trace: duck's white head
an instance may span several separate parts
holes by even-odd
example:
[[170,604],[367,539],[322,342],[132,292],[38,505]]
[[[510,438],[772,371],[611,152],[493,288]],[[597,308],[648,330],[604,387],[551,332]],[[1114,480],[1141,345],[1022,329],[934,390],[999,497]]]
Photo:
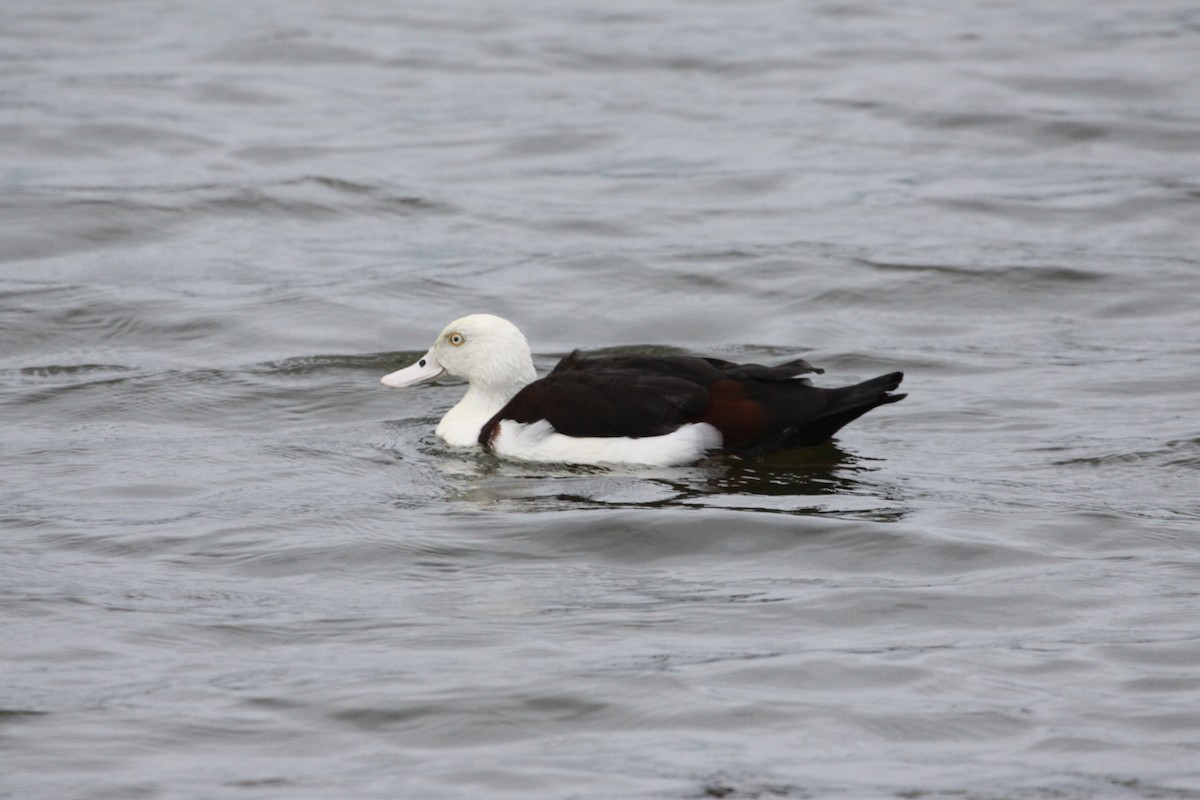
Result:
[[466,379],[473,390],[504,397],[504,403],[521,388],[534,380],[536,375],[528,342],[517,327],[505,319],[489,314],[473,314],[454,321],[443,330],[427,353],[413,365],[384,376],[380,381],[388,387],[406,387],[448,374]]

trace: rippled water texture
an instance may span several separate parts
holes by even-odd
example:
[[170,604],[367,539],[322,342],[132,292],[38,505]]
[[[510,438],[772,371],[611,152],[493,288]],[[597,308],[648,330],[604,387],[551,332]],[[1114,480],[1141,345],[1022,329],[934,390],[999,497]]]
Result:
[[[6,0],[0,25],[0,798],[157,798],[1200,798],[1200,8],[1191,0],[935,2],[550,3]],[[481,309],[513,318],[529,335],[542,371],[573,346],[608,352],[641,346],[771,363],[805,356],[835,385],[903,368],[910,398],[857,421],[833,444],[784,455],[667,470],[585,469],[505,463],[444,448],[431,429],[463,389],[452,381],[389,392],[377,378],[419,356],[449,319]]]

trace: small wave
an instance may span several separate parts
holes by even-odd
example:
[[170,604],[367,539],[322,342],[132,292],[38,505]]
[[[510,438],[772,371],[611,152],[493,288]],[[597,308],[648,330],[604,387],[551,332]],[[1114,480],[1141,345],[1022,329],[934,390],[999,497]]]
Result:
[[[9,231],[0,250],[0,262],[34,260],[105,247],[135,245],[174,237],[177,227],[196,225],[207,218],[232,216],[317,222],[360,216],[394,218],[449,211],[451,206],[421,196],[399,192],[387,185],[371,185],[331,177],[307,175],[259,185],[192,184],[125,186],[47,186],[34,190],[12,190],[0,198],[0,213],[8,222]],[[246,157],[257,160],[266,156],[249,152]],[[44,224],[47,219],[55,221],[51,228]]]
[[1195,470],[1200,469],[1200,438],[1175,440],[1164,442],[1161,446],[1154,448],[1112,452],[1093,455],[1074,457],[1053,462],[1057,466],[1085,466],[1102,467],[1112,465],[1125,465],[1136,464],[1150,466],[1191,469]]

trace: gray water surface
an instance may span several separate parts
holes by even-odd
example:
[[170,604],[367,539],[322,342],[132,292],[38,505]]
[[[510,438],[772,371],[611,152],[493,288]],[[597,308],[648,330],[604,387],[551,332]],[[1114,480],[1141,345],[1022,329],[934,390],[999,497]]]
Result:
[[[481,3],[8,1],[0,12],[0,790],[2,798],[1077,798],[1200,798],[1200,6],[1184,0],[1006,2]],[[464,389],[452,380],[391,392],[377,378],[419,357],[447,321],[474,310],[503,314],[524,328],[543,372],[573,347],[613,353],[639,347],[770,363],[801,356],[826,369],[825,386],[904,369],[909,399],[865,416],[826,447],[675,469],[590,469],[510,463],[445,448],[431,431]]]

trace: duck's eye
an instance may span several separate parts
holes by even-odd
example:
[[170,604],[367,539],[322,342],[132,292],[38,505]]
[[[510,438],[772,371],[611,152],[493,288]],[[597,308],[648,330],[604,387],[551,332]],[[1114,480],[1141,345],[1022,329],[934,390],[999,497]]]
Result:
[[461,346],[465,341],[464,336],[460,333],[455,332],[448,337],[448,341],[454,346]]

